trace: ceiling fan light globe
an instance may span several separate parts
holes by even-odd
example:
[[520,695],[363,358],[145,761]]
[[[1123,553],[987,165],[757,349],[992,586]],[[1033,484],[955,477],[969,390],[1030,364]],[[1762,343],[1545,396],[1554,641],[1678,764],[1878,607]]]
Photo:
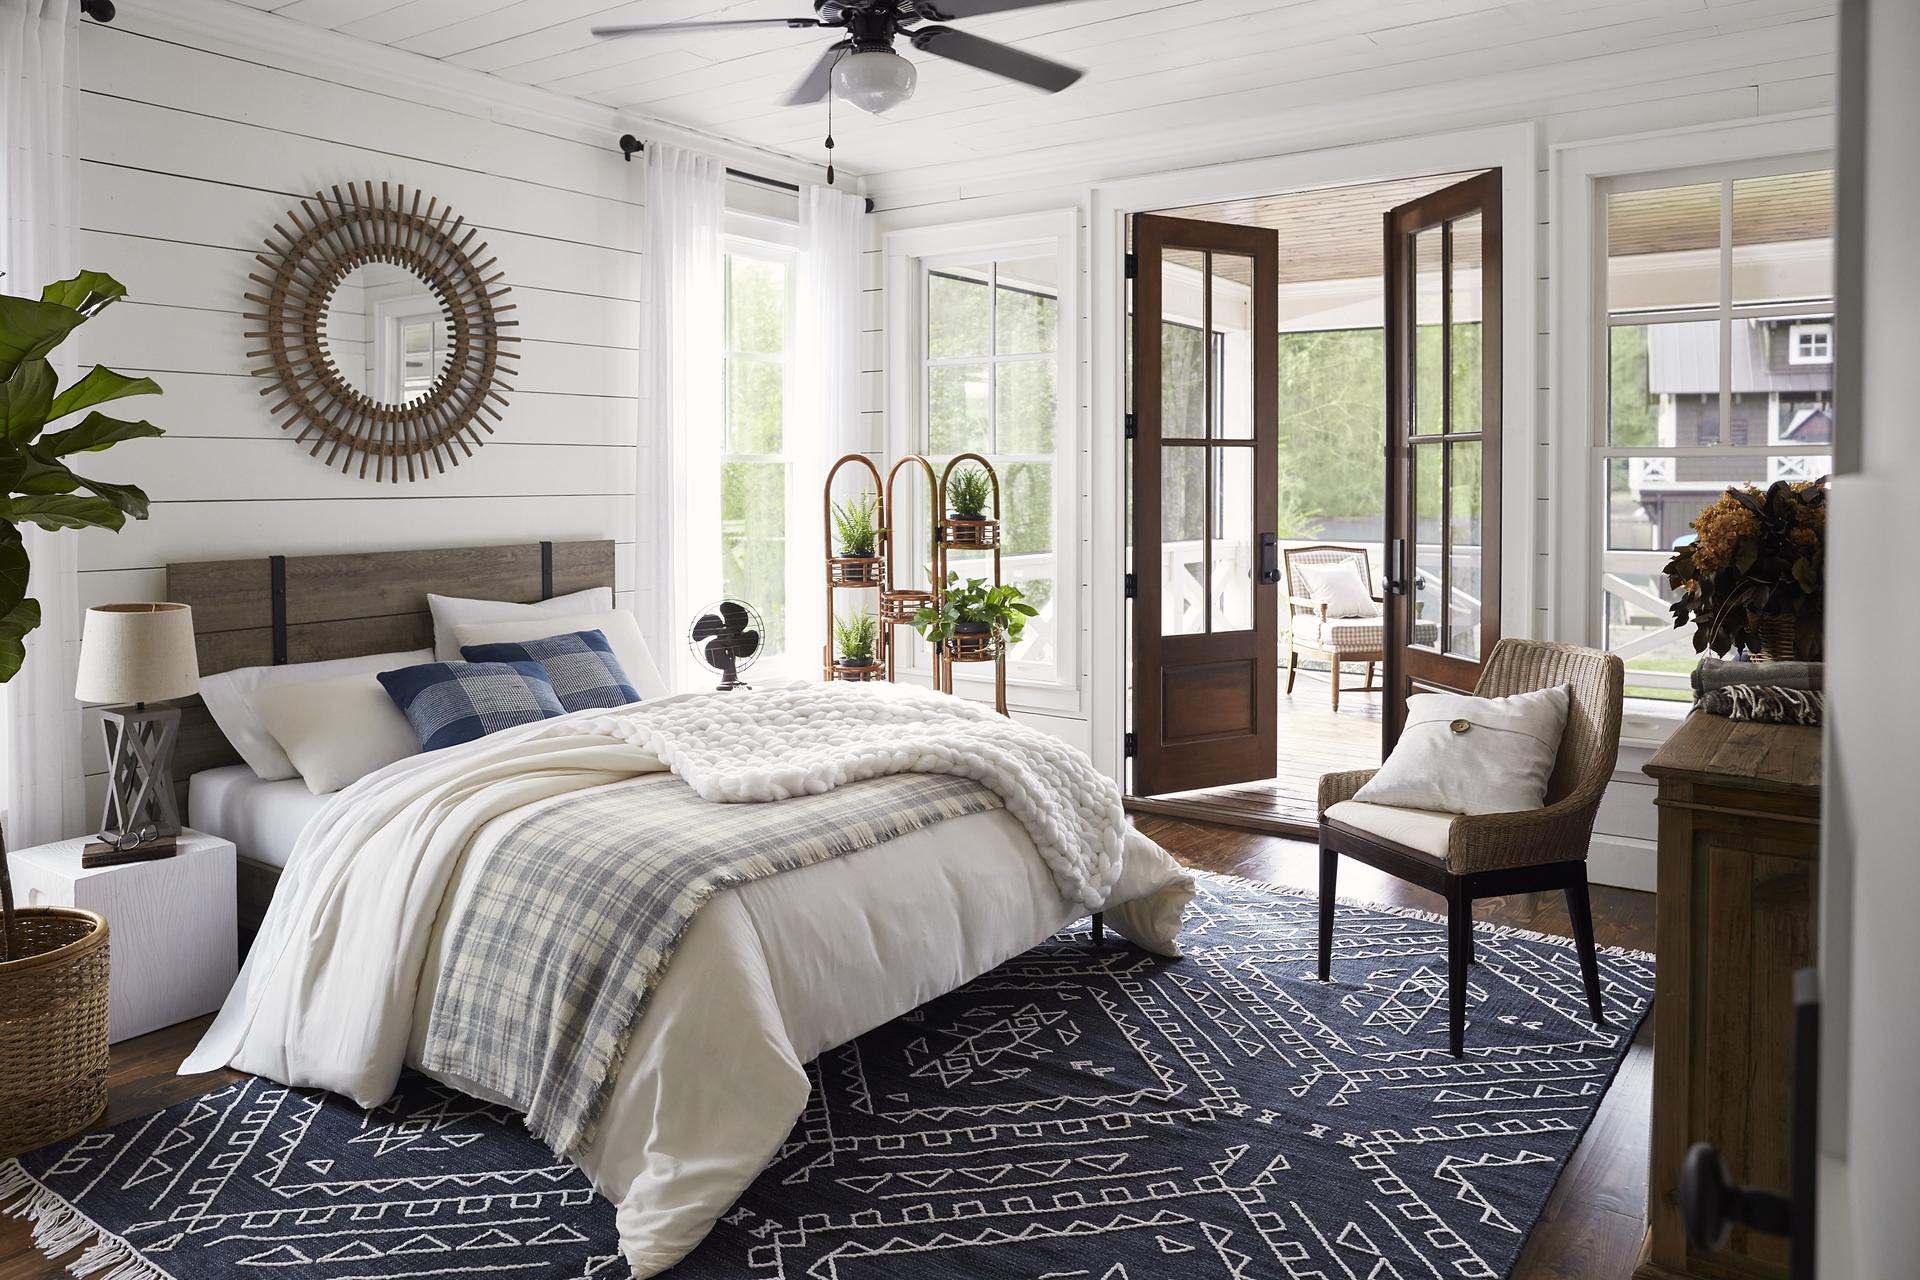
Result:
[[848,104],[873,114],[880,114],[911,98],[917,81],[917,70],[911,61],[891,50],[861,50],[841,58],[834,68],[831,76],[834,95]]

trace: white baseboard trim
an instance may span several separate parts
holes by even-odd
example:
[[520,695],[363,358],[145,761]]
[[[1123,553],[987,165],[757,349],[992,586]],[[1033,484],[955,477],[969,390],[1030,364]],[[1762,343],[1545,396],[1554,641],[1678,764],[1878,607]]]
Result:
[[1595,834],[1590,842],[1587,861],[1589,882],[1649,892],[1656,891],[1657,875],[1657,846],[1655,842],[1631,837]]

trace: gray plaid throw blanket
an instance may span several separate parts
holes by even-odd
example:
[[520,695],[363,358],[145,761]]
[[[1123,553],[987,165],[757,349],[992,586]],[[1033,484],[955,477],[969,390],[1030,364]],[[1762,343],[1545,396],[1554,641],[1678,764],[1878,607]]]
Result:
[[1824,696],[1821,691],[1754,684],[1735,684],[1707,690],[1700,699],[1700,708],[1708,713],[1743,721],[1820,726],[1824,717]]
[[723,889],[870,847],[931,824],[1003,806],[1000,796],[968,778],[915,774],[885,776],[771,804],[722,804],[703,801],[676,775],[654,774],[551,804],[508,831],[480,871],[464,912],[449,932],[421,1065],[490,1089],[525,1113],[528,1127],[560,1154],[573,1155],[592,1140],[607,1090],[621,1065],[628,1038],[701,904]]

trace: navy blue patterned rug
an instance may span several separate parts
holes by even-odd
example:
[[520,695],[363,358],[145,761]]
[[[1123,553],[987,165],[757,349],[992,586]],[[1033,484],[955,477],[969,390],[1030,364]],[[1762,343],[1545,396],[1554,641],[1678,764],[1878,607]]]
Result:
[[[1315,904],[1307,898],[1206,877],[1188,919],[1186,960],[1164,961],[1117,943],[1091,950],[1083,929],[1068,933],[814,1063],[812,1103],[775,1160],[699,1251],[669,1274],[680,1280],[866,1280],[989,1276],[1254,1280],[1315,1275],[1363,1280],[1506,1276],[1652,1000],[1653,966],[1648,957],[1612,951],[1600,959],[1610,1022],[1597,1033],[1586,1017],[1576,953],[1565,942],[1485,926],[1478,931],[1466,1059],[1446,1054],[1444,929],[1430,917],[1361,906],[1339,912],[1335,983],[1314,981]],[[502,1110],[412,1076],[389,1104],[366,1114],[339,1099],[251,1080],[0,1167],[0,1204],[34,1219],[39,1246],[100,1280],[250,1276],[387,1280],[434,1275],[577,1277],[623,1275],[611,1207]]]

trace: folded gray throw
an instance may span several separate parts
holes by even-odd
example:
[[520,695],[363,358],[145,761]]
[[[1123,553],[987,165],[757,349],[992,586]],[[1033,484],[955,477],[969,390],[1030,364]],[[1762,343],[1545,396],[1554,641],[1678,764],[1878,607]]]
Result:
[[1817,690],[1787,688],[1770,685],[1734,684],[1707,691],[1700,700],[1701,709],[1710,714],[1723,716],[1735,720],[1782,724],[1821,725],[1824,717],[1824,694]]
[[1727,660],[1704,655],[1692,673],[1691,680],[1696,699],[1711,691],[1737,685],[1762,685],[1766,687],[1816,691],[1822,688],[1822,662],[1772,661],[1763,662]]

